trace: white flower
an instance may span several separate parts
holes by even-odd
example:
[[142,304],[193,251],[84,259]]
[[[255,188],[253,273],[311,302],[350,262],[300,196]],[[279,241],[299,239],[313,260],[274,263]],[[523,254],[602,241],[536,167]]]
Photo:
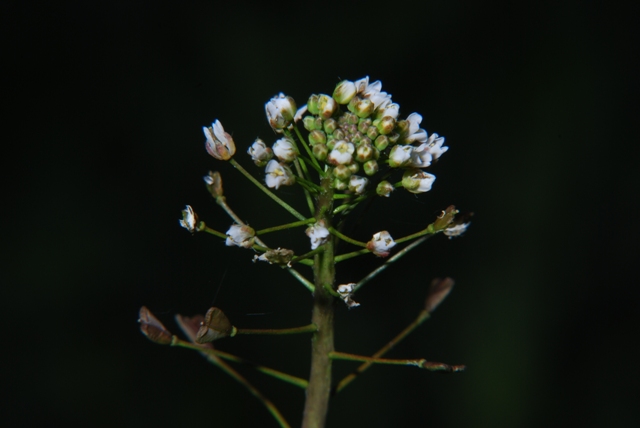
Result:
[[296,112],[296,104],[292,97],[286,96],[282,93],[277,96],[272,98],[269,102],[265,104],[265,109],[268,120],[272,128],[278,132],[282,132],[281,129],[288,127],[293,119]]
[[340,296],[348,307],[351,308],[359,306],[360,304],[354,301],[353,301],[351,297],[354,291],[356,283],[350,283],[348,284],[343,284],[339,285],[336,291]]
[[392,167],[402,167],[407,165],[410,163],[414,147],[407,145],[395,145],[391,150],[389,154],[389,165]]
[[378,109],[378,111],[376,114],[377,119],[378,118],[391,117],[396,120],[399,114],[399,105],[395,103],[391,103],[382,108]]
[[208,153],[215,158],[219,160],[229,160],[234,154],[236,149],[232,137],[224,131],[224,129],[219,120],[216,120],[211,127],[202,127],[206,138],[205,146]]
[[340,140],[335,144],[333,149],[327,157],[327,161],[334,165],[343,165],[352,163],[353,154],[355,150],[355,146],[350,142],[344,140]]
[[245,248],[251,248],[253,245],[255,237],[255,231],[251,227],[247,226],[242,226],[234,223],[226,233],[227,236],[226,243],[227,246],[239,246]]
[[255,164],[259,166],[264,166],[273,156],[273,151],[258,137],[250,147],[247,152],[251,157]]
[[182,211],[183,219],[179,220],[179,224],[190,232],[194,234],[197,230],[197,216],[190,205],[186,205],[186,208]]
[[356,81],[355,86],[358,94],[365,98],[370,100],[374,105],[374,109],[384,109],[391,101],[391,95],[381,91],[382,84],[379,80],[370,84],[368,75]]
[[267,165],[265,170],[266,174],[265,180],[268,187],[278,189],[281,185],[285,185],[285,186],[294,184],[295,180],[294,176],[289,168],[281,164],[275,160],[271,160]]
[[427,134],[425,130],[418,128],[422,120],[422,116],[417,113],[411,113],[407,118],[409,125],[408,136],[404,139],[408,143],[415,141],[422,143],[425,143],[427,140]]
[[306,235],[310,238],[311,242],[311,249],[314,250],[320,246],[328,241],[330,235],[329,230],[325,227],[325,222],[321,220],[305,230]]
[[389,254],[389,250],[395,246],[396,244],[390,234],[386,231],[382,231],[373,235],[372,240],[367,243],[367,249],[376,255],[380,257],[387,257]]
[[426,143],[429,147],[429,152],[433,157],[434,160],[436,160],[444,153],[448,150],[448,147],[444,147],[442,146],[445,140],[445,137],[439,137],[438,133],[433,133],[428,139]]
[[460,236],[461,235],[466,231],[470,224],[470,222],[466,223],[464,223],[449,227],[449,228],[444,229],[443,233],[451,239],[451,238]]
[[363,193],[368,182],[367,178],[355,175],[350,176],[349,186],[349,190],[359,195]]
[[403,176],[402,183],[403,187],[412,193],[422,193],[431,190],[432,185],[436,177],[433,175],[417,169],[412,169],[405,172]]
[[291,162],[296,159],[297,154],[296,150],[291,140],[287,138],[281,138],[276,141],[273,146],[273,152],[277,158],[284,162]]
[[417,147],[412,147],[413,149],[411,153],[411,159],[408,165],[412,167],[419,168],[424,168],[430,166],[431,162],[433,158],[430,152],[428,143],[424,143]]

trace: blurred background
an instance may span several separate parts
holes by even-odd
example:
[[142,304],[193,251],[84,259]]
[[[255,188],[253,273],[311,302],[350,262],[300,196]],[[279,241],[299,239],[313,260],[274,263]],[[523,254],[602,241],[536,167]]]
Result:
[[[231,223],[206,192],[202,178],[210,169],[221,171],[229,204],[255,228],[292,221],[229,165],[213,160],[204,149],[202,127],[219,118],[238,144],[237,159],[258,176],[262,173],[243,152],[258,135],[271,145],[276,139],[264,116],[263,104],[280,91],[293,96],[301,106],[311,93],[330,93],[340,80],[371,76],[401,105],[401,114],[422,113],[424,129],[444,135],[450,149],[431,170],[437,177],[433,190],[418,197],[398,190],[390,200],[378,200],[349,232],[363,240],[382,228],[397,236],[421,229],[449,204],[476,214],[464,238],[434,237],[356,294],[358,309],[337,308],[336,347],[343,351],[370,355],[402,329],[420,312],[431,278],[449,276],[457,281],[452,293],[429,321],[388,355],[468,365],[464,374],[442,375],[404,367],[374,367],[332,400],[328,427],[444,427],[637,426],[639,387],[637,244],[636,127],[638,100],[636,23],[639,10],[597,2],[472,2],[450,1],[308,3],[264,2],[132,2],[3,3],[2,14],[5,128],[3,253],[4,345],[2,413],[11,426],[240,427],[277,425],[259,402],[237,383],[194,352],[155,345],[141,335],[136,322],[140,305],[147,305],[172,332],[179,332],[172,316],[204,313],[212,304],[222,308],[237,326],[253,328],[298,326],[310,322],[311,297],[290,275],[266,264],[251,264],[251,254],[208,235],[192,236],[177,224],[187,203],[212,227],[224,231]],[[218,343],[217,347],[305,378],[308,374],[309,336],[268,338],[242,337]],[[299,425],[304,397],[297,389],[240,366],[239,370],[276,403],[293,426]],[[380,261],[364,257],[339,267],[339,282],[357,280]],[[269,237],[268,243],[302,249],[309,244],[301,229]],[[335,363],[336,379],[357,367],[352,362]],[[293,187],[279,192],[294,205],[304,208]]]

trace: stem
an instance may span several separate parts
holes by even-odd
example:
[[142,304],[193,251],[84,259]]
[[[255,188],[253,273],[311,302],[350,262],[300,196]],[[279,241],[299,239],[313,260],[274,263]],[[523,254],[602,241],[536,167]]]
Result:
[[363,247],[367,248],[367,243],[362,242],[351,238],[343,234],[334,228],[333,227],[329,227],[328,229],[330,233],[336,236],[342,240],[357,246]]
[[314,324],[310,324],[305,326],[292,328],[282,329],[244,329],[238,328],[236,334],[251,334],[274,335],[280,335],[295,334],[313,332],[317,332],[317,326]]
[[414,366],[431,371],[458,372],[464,371],[466,367],[463,365],[453,365],[437,362],[431,362],[424,359],[395,359],[375,358],[340,352],[331,352],[330,357],[334,359],[354,361],[363,361],[372,363],[394,365],[399,365]]
[[[311,149],[302,135],[296,125],[293,126],[294,130],[299,140],[305,149],[309,157],[309,159],[314,167],[319,173],[322,177],[325,175],[320,166]],[[287,129],[285,132],[291,136],[290,132]]]
[[315,289],[315,286],[301,274],[299,272],[292,268],[287,268],[287,271],[293,276],[301,283],[310,291],[313,293]]
[[354,288],[354,292],[356,291],[376,276],[383,271],[393,263],[413,249],[422,243],[432,235],[424,236],[404,248],[393,256],[388,259],[384,264],[380,266],[370,273],[356,284]]
[[361,255],[366,254],[371,252],[366,248],[352,252],[343,254],[340,255],[335,257],[335,261],[336,263]]
[[261,190],[268,196],[280,205],[286,210],[294,216],[300,220],[304,220],[307,218],[301,214],[296,210],[281,199],[272,192],[256,179],[249,173],[234,159],[230,159],[230,163],[255,185]]
[[261,235],[272,232],[302,226],[316,222],[316,218],[308,218],[310,219],[303,220],[282,225],[268,228],[256,231],[256,235]]
[[[319,330],[313,335],[312,344],[311,369],[303,416],[302,428],[324,428],[331,388],[331,360],[329,356],[334,349],[333,324],[335,300],[323,286],[325,284],[333,285],[335,277],[335,271],[333,239],[329,239],[323,246],[325,251],[316,255],[314,268],[315,286],[312,320]],[[331,188],[331,179],[326,177],[320,180],[324,191],[318,198],[316,218],[324,220],[327,227],[331,227],[331,207],[333,200],[333,192]]]
[[[374,354],[371,356],[374,358],[380,358],[406,337],[431,316],[426,310],[423,310],[414,321],[410,324],[400,333]],[[374,362],[365,362],[352,373],[348,375],[339,382],[334,391],[334,394],[339,392],[343,389],[359,375],[369,368]]]

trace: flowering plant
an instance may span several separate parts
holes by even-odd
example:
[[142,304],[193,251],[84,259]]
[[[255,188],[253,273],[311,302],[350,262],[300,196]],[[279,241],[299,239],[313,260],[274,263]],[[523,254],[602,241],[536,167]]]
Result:
[[[380,81],[371,82],[367,77],[356,81],[341,81],[332,94],[312,94],[304,106],[297,108],[294,99],[281,93],[265,104],[265,111],[269,124],[279,137],[270,148],[260,137],[246,151],[257,166],[264,169],[264,185],[234,159],[237,145],[218,120],[204,129],[206,151],[217,160],[229,162],[263,192],[295,218],[293,222],[256,231],[242,221],[227,203],[219,172],[211,172],[204,178],[209,192],[234,222],[225,233],[211,228],[199,219],[191,206],[185,208],[180,225],[192,233],[205,232],[225,240],[226,245],[252,249],[254,262],[261,261],[282,267],[313,294],[313,310],[310,325],[285,329],[245,329],[234,326],[221,309],[213,307],[206,314],[189,318],[177,315],[176,319],[188,341],[170,333],[146,307],[141,308],[139,321],[143,333],[154,342],[196,350],[246,387],[264,404],[281,427],[289,426],[277,407],[226,362],[249,363],[242,358],[216,349],[211,342],[241,334],[284,334],[307,333],[312,335],[311,371],[308,379],[303,379],[251,362],[253,367],[280,380],[294,384],[306,391],[302,427],[324,427],[330,394],[339,392],[373,364],[409,365],[433,371],[460,372],[464,366],[433,362],[425,359],[386,359],[384,354],[426,320],[451,290],[454,282],[449,278],[433,280],[423,308],[413,323],[370,357],[335,351],[333,317],[337,302],[342,301],[350,309],[361,305],[352,298],[367,283],[393,263],[430,237],[442,232],[450,238],[464,233],[470,223],[451,205],[423,229],[395,240],[388,230],[373,232],[368,242],[361,242],[344,234],[341,227],[349,214],[362,202],[380,196],[388,198],[398,188],[417,194],[428,192],[432,187],[436,177],[425,170],[447,152],[443,137],[420,128],[423,117],[413,112],[403,119],[399,107],[383,89]],[[359,281],[345,284],[335,284],[336,264],[368,253],[386,261]],[[262,240],[266,233],[306,226],[305,232],[310,241],[308,253],[298,254],[289,249],[270,246]],[[298,186],[304,192],[309,215],[304,215],[274,193],[283,186]],[[362,362],[355,372],[334,384],[331,374],[333,360],[348,360]],[[339,240],[360,248],[354,251],[338,254],[335,247]],[[313,280],[307,279],[299,269],[312,268]],[[397,251],[397,245],[412,242]]]

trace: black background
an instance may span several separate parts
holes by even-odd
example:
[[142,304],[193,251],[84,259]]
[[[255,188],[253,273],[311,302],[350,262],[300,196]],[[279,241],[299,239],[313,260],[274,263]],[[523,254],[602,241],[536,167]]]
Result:
[[[432,277],[452,276],[457,287],[427,323],[389,355],[398,358],[420,357],[469,366],[464,374],[445,376],[403,367],[375,367],[333,399],[327,426],[433,426],[442,427],[635,426],[638,422],[637,199],[635,146],[638,99],[636,22],[639,10],[593,1],[487,3],[454,1],[313,3],[189,2],[77,2],[34,4],[13,1],[2,5],[4,138],[3,300],[5,308],[2,418],[13,426],[276,426],[261,404],[237,383],[193,352],[154,345],[138,333],[137,308],[146,304],[174,332],[173,314],[203,313],[213,304],[224,309],[237,326],[260,328],[302,325],[309,321],[311,302],[308,292],[285,273],[267,265],[252,264],[250,251],[227,247],[216,237],[189,234],[177,225],[181,209],[189,203],[209,225],[223,231],[231,224],[207,193],[201,178],[210,168],[221,171],[229,201],[242,218],[258,228],[291,221],[228,165],[215,161],[204,151],[201,127],[219,118],[238,144],[237,159],[257,175],[244,150],[256,137],[276,141],[264,117],[263,103],[281,90],[303,104],[310,93],[330,93],[339,79],[378,78],[405,114],[420,111],[426,131],[445,135],[450,149],[432,170],[437,177],[433,191],[417,197],[402,191],[375,204],[352,234],[362,240],[385,228],[396,237],[420,229],[449,203],[476,214],[464,239],[433,238],[357,294],[358,309],[338,308],[336,346],[342,351],[371,354],[416,316]],[[303,377],[308,373],[309,337],[241,338],[220,342],[218,347]],[[240,368],[283,412],[294,427],[299,424],[304,395],[293,387]],[[379,261],[362,257],[339,272],[339,282],[356,281]],[[308,245],[300,228],[267,241],[302,251]],[[355,365],[339,361],[335,376],[346,374]],[[291,187],[280,193],[303,209]]]

